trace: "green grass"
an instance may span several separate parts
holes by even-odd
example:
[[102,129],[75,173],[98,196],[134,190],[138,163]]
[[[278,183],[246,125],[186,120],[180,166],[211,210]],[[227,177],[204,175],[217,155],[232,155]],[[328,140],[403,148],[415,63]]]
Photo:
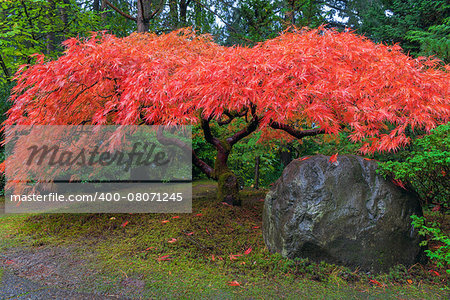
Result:
[[[314,263],[306,259],[288,260],[277,254],[270,254],[264,244],[261,232],[261,215],[265,191],[243,190],[244,199],[242,207],[228,207],[214,200],[215,186],[209,181],[195,182],[194,192],[197,196],[193,202],[193,212],[189,214],[51,214],[20,216],[8,215],[0,216],[0,249],[6,249],[13,246],[34,247],[76,246],[80,256],[87,250],[95,253],[96,258],[91,267],[101,272],[97,279],[98,289],[113,293],[125,278],[137,278],[144,280],[149,293],[145,297],[198,298],[285,298],[289,299],[308,298],[317,299],[368,298],[391,299],[406,298],[435,299],[441,297],[445,299],[448,292],[448,278],[431,275],[426,267],[417,265],[409,269],[396,266],[390,273],[370,276],[362,272],[355,272],[340,266]],[[232,281],[238,281],[240,286],[229,286]],[[248,254],[244,254],[249,248],[253,250]],[[168,243],[172,239],[176,239],[175,243]],[[160,259],[167,256],[168,260]]]

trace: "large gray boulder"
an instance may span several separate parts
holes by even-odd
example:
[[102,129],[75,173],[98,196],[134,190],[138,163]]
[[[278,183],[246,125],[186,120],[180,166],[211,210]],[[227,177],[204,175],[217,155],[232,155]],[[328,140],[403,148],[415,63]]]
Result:
[[384,179],[376,173],[377,163],[357,156],[349,155],[339,155],[336,162],[330,162],[329,156],[317,155],[304,160],[298,159],[289,164],[266,197],[263,216],[263,237],[270,252],[278,252],[288,258],[305,257],[318,261],[322,260],[331,263],[341,264],[354,268],[358,267],[363,270],[384,271],[397,264],[411,265],[424,259],[423,250],[419,245],[420,239],[411,224],[411,214],[422,215],[422,210],[418,198],[409,192]]

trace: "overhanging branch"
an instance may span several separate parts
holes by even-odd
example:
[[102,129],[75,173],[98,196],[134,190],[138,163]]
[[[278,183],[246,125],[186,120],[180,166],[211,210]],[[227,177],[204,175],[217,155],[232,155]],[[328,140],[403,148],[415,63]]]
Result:
[[134,21],[137,22],[137,19],[134,17],[124,12],[115,6],[107,0],[103,0],[105,3],[107,5],[124,17],[126,18]]
[[[242,139],[249,135],[257,129],[260,123],[261,118],[257,115],[256,111],[256,107],[257,106],[252,103],[250,103],[250,109],[252,117],[251,121],[250,121],[246,127],[236,133],[232,136],[228,138],[227,137],[227,141],[231,146],[233,145]],[[245,114],[243,113],[242,112],[242,116],[247,115],[248,109],[246,109]]]
[[227,119],[223,120],[221,119],[217,121],[220,126],[225,125],[231,123],[231,121],[238,117],[243,117],[247,115],[248,111],[248,107],[247,107],[239,112],[235,111],[231,112],[227,110],[226,109],[223,113],[223,115],[227,116]]
[[285,124],[273,121],[271,121],[268,125],[274,129],[279,129],[284,131],[296,138],[298,139],[302,139],[303,137],[319,135],[320,134],[325,134],[325,130],[318,128],[317,129],[301,130],[296,129],[292,126]]
[[172,145],[176,146],[181,149],[187,154],[191,153],[192,157],[192,163],[196,166],[204,173],[209,177],[212,178],[214,173],[214,169],[205,162],[198,157],[193,149],[185,143],[179,139],[175,138],[171,138],[164,135],[164,127],[160,126],[157,131],[157,138],[160,143],[164,145]]
[[231,145],[235,144],[252,133],[258,128],[260,119],[256,116],[254,116],[247,126],[233,135],[231,137],[227,138],[227,142]]

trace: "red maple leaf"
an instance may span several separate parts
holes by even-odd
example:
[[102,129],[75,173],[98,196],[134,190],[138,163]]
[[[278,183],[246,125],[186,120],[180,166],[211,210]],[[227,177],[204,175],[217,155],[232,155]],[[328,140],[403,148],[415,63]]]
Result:
[[405,190],[407,190],[407,189],[404,184],[401,180],[397,179],[394,178],[392,181],[396,186],[400,187]]
[[241,254],[235,254],[237,255],[230,254],[230,257],[229,255],[230,260],[235,260],[242,256]]
[[329,160],[330,163],[334,163],[338,161],[337,160],[338,153],[337,153],[333,155],[332,155]]
[[380,287],[384,286],[378,281],[373,279],[369,279],[369,283],[370,282],[379,286]]
[[168,261],[173,259],[169,256],[171,255],[163,255],[165,256],[158,257],[157,260],[160,261]]
[[306,156],[304,157],[298,158],[299,161],[303,161],[306,160],[310,158],[310,156]]

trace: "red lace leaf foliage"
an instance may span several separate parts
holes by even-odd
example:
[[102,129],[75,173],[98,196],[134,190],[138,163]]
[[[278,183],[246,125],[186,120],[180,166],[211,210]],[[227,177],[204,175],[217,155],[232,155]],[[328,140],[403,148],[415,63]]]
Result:
[[30,67],[24,67],[16,74],[17,84],[12,95],[14,105],[8,113],[7,124],[193,124],[199,121],[199,112],[205,118],[224,120],[227,112],[241,112],[253,106],[260,121],[258,125],[265,138],[289,138],[282,131],[271,129],[268,125],[271,121],[294,125],[299,129],[309,129],[313,123],[332,135],[347,129],[353,141],[363,141],[361,152],[365,153],[394,150],[410,142],[405,134],[406,127],[432,129],[438,124],[448,121],[450,113],[449,96],[449,66],[438,65],[438,61],[428,58],[414,59],[402,53],[399,47],[378,44],[350,32],[340,32],[320,28],[312,30],[306,29],[283,33],[279,37],[259,44],[253,48],[218,46],[209,35],[198,35],[186,29],[162,35],[148,34],[133,34],[122,39],[106,34],[94,34],[86,40],[71,39],[65,42],[67,49],[64,55],[55,61],[45,62],[42,56],[38,58],[38,63]]

